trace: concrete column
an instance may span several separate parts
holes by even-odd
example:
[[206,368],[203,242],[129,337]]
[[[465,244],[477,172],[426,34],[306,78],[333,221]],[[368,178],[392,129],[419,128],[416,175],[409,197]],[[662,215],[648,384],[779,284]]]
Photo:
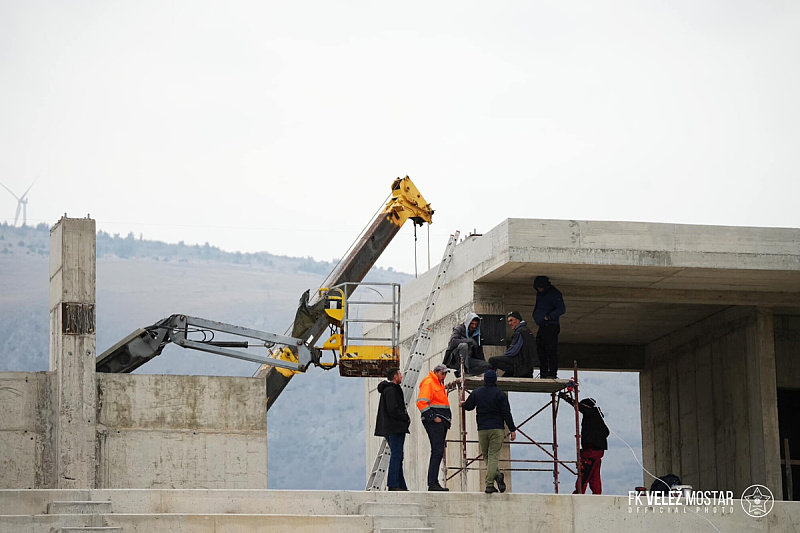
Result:
[[774,334],[774,317],[771,309],[757,308],[755,312],[755,320],[753,326],[747,331],[748,351],[752,354],[747,359],[747,386],[749,411],[751,467],[750,474],[753,483],[758,483],[777,488],[778,492],[777,497],[781,499],[782,482],[780,460],[780,443],[778,422],[776,364]]
[[96,388],[95,365],[96,349],[95,326],[95,221],[90,219],[71,219],[64,217],[51,229],[50,248],[50,370],[54,372],[56,381],[55,388],[53,431],[55,458],[56,487],[66,489],[95,488],[96,450]]

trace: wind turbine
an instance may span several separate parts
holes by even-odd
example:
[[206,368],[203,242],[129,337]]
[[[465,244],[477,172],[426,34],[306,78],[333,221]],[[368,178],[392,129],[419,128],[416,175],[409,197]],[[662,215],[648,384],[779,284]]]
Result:
[[27,221],[27,202],[28,204],[27,194],[35,183],[36,181],[35,179],[34,181],[23,194],[21,197],[18,197],[7,187],[4,184],[0,183],[0,185],[8,191],[18,202],[14,222],[14,226],[16,226],[21,210],[23,215],[23,219],[22,226],[25,226]]

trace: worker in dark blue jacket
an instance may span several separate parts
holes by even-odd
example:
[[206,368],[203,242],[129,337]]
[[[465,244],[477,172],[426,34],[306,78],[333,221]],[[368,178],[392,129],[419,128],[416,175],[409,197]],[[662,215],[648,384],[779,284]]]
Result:
[[560,332],[559,317],[566,313],[566,309],[562,294],[556,287],[552,285],[546,276],[537,276],[534,280],[534,287],[536,291],[536,302],[533,314],[534,321],[539,327],[536,338],[537,351],[540,364],[540,378],[557,378],[558,362],[558,336]]
[[533,378],[534,356],[536,349],[536,342],[532,333],[527,326],[527,322],[523,321],[520,313],[512,310],[507,317],[508,326],[513,330],[513,334],[510,346],[503,355],[491,357],[488,362],[493,370],[503,370],[503,377],[512,377]]
[[[474,390],[462,405],[465,410],[477,409],[476,415],[481,452],[487,465],[487,471],[485,481],[485,492],[489,494],[506,491],[503,473],[499,471],[498,466],[499,454],[505,437],[504,424],[509,428],[511,441],[516,439],[516,431],[507,395],[496,386],[497,380],[497,374],[492,370],[488,370],[484,375],[484,386]],[[496,481],[498,488],[494,488]]]

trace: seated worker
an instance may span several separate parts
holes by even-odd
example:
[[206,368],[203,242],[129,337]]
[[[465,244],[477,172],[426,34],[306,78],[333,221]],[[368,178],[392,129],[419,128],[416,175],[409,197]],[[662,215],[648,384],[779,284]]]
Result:
[[456,325],[453,329],[445,354],[444,363],[447,367],[456,369],[460,368],[460,362],[463,358],[465,371],[468,376],[480,375],[490,368],[485,359],[480,339],[480,317],[471,311],[466,317],[463,323]]
[[507,321],[513,332],[512,343],[503,355],[491,357],[488,364],[495,370],[503,370],[505,377],[514,377],[533,378],[534,356],[536,348],[536,343],[532,333],[518,311],[513,311],[508,314]]

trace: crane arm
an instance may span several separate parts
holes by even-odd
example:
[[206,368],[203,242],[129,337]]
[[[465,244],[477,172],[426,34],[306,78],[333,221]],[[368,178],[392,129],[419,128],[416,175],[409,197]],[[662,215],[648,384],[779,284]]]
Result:
[[[395,180],[392,185],[392,196],[385,206],[372,222],[351,251],[328,276],[327,285],[332,286],[347,282],[361,282],[406,221],[411,220],[418,225],[432,222],[433,210],[407,175]],[[268,410],[288,384],[295,373],[265,364],[258,373],[258,377],[266,377],[267,397]],[[309,345],[315,345],[326,329],[328,321],[321,310],[317,313],[304,317],[304,326],[297,328],[297,320],[292,332],[293,336],[302,339]],[[314,310],[317,301],[305,306]],[[303,310],[303,299],[298,314]]]
[[[305,371],[311,363],[318,364],[320,356],[319,349],[309,346],[300,339],[185,315],[175,314],[143,329],[138,329],[101,354],[96,361],[96,371],[107,373],[129,373],[160,354],[166,345],[171,342],[181,347],[263,364],[267,363],[291,371]],[[251,348],[271,348],[276,345],[285,346],[294,356],[294,361],[279,360],[247,350]],[[250,340],[224,341],[213,340],[216,333]],[[199,338],[189,338],[192,334]]]

